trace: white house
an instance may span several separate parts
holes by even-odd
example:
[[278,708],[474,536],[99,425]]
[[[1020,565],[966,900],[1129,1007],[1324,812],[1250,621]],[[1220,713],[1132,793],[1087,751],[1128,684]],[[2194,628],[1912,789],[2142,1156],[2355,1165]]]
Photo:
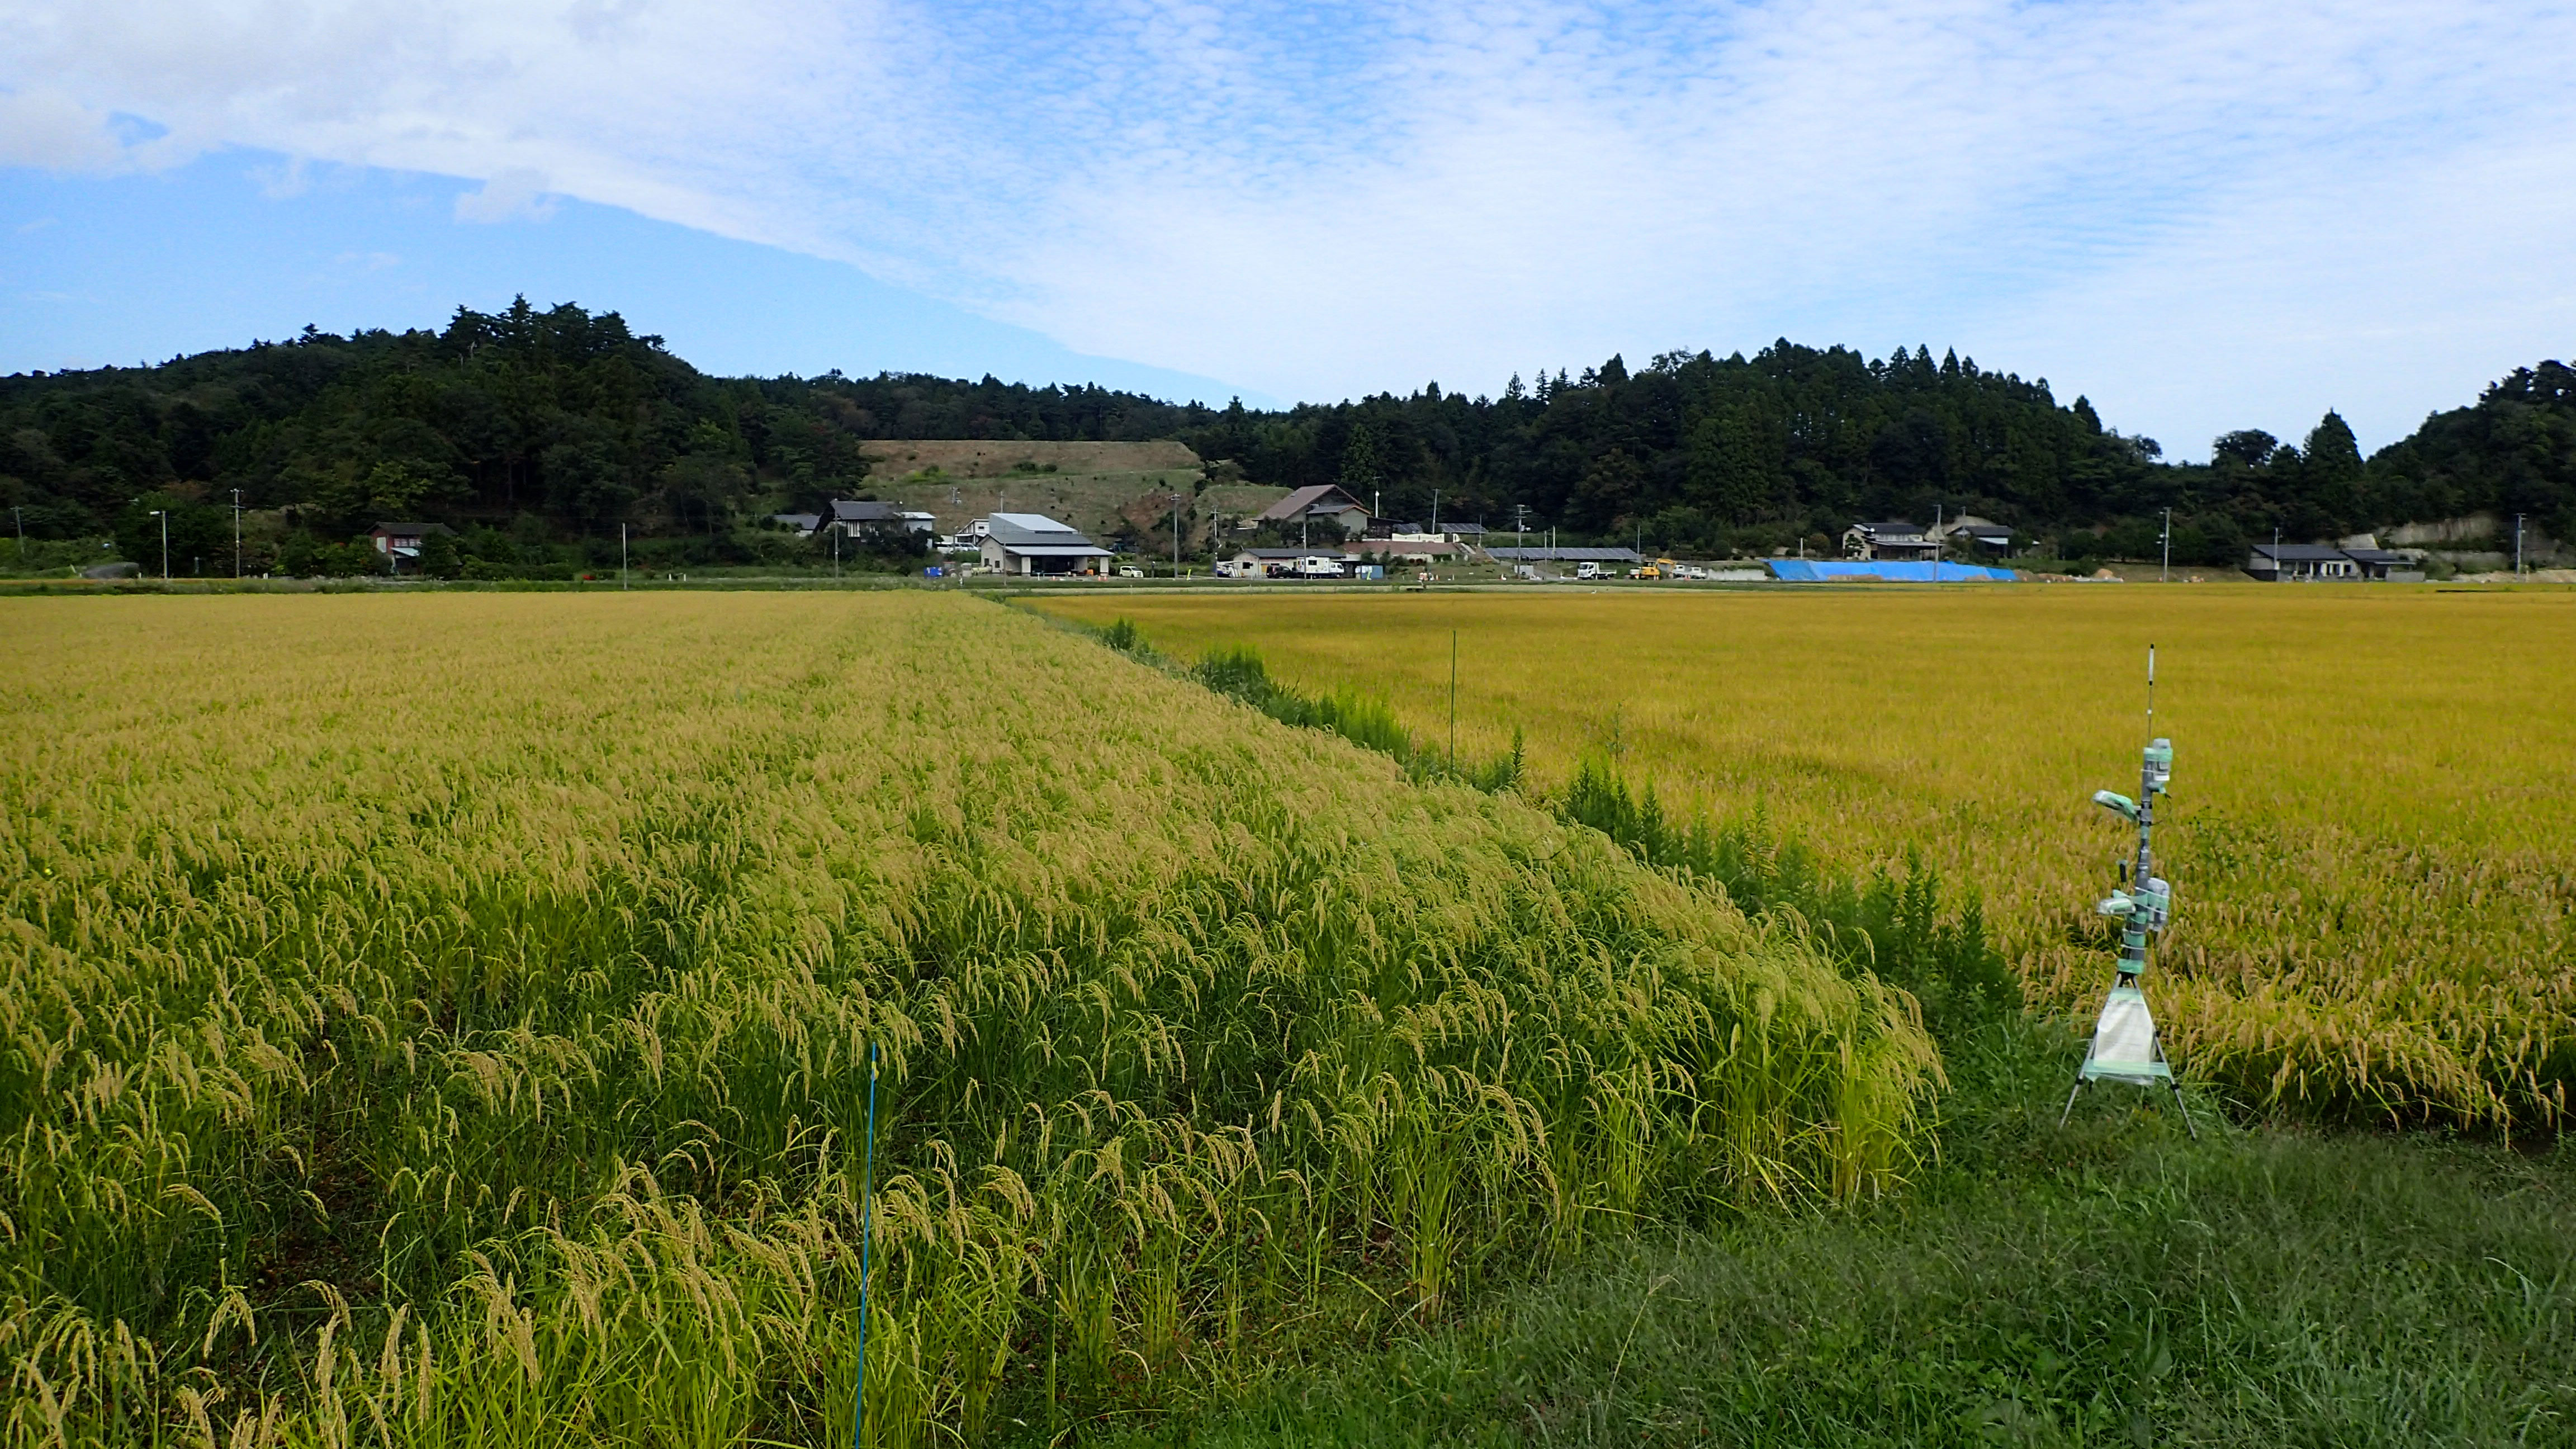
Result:
[[994,513],[986,520],[980,555],[985,569],[1003,574],[1029,576],[1089,573],[1106,574],[1114,554],[1065,524],[1043,515],[1016,513]]

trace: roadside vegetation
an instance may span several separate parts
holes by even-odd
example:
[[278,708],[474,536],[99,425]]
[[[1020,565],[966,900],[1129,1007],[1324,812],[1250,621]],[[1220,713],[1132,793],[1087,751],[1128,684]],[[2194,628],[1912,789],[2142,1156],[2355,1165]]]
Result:
[[1848,1212],[1745,1215],[1706,1231],[1649,1229],[1364,1359],[1284,1374],[1237,1404],[1215,1405],[1132,1435],[1130,1442],[1207,1449],[1301,1446],[2134,1445],[2537,1446],[2576,1443],[2576,1151],[2562,1144],[2524,1153],[2429,1133],[2393,1135],[2231,1125],[2202,1099],[2197,1143],[2144,1095],[2085,1101],[2064,1130],[2055,1115],[2081,1040],[2061,1030],[2015,1021],[1948,1044],[1939,1159],[1901,1195]]

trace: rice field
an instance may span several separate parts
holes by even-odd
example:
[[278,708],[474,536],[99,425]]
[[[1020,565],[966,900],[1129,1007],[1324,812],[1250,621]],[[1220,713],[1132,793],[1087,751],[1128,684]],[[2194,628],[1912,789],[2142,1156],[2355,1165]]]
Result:
[[2160,646],[2155,732],[2175,739],[2175,782],[2157,833],[2178,906],[2146,988],[2187,1071],[2260,1109],[2312,1119],[2517,1130],[2563,1126],[2576,1049],[2576,595],[2560,592],[2208,587],[1841,592],[1547,592],[1426,595],[1198,595],[1044,600],[1039,606],[1086,622],[1128,617],[1156,647],[1187,659],[1216,646],[1251,645],[1297,686],[1379,693],[1418,737],[1447,748],[1455,639],[1457,749],[1471,759],[1527,737],[1532,791],[1561,790],[1587,752],[1657,786],[1666,803],[1724,820],[1751,816],[1850,870],[1894,865],[1914,849],[1983,897],[1987,920],[2040,1004],[2088,1010],[2108,978],[2109,934],[2091,913],[2131,832],[2086,802],[2095,788],[2135,791],[2147,645]]
[[[1772,1204],[1864,1200],[1912,1169],[1938,1064],[1909,1000],[1512,794],[1408,782],[1385,756],[1292,728],[1026,616],[953,594],[154,597],[0,601],[0,655],[12,680],[0,760],[0,1443],[229,1445],[850,1444],[865,1161],[874,1143],[866,1446],[1056,1438],[1258,1376],[1282,1353],[1376,1340],[1640,1222],[1694,1223]],[[871,1048],[882,1052],[875,1136],[866,1119]]]

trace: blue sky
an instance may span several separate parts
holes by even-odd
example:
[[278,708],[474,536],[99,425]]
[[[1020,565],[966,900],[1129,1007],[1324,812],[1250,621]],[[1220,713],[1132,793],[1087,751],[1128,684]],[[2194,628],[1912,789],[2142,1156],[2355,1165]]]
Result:
[[1678,348],[1752,351],[1776,336],[1883,352],[1920,341],[2091,396],[2107,420],[2190,458],[2235,426],[2299,436],[2331,405],[2374,447],[2514,366],[2576,350],[2576,9],[2535,3],[1902,0],[1737,4],[904,3],[410,0],[0,0],[0,370],[136,360],[320,326],[418,325],[519,294],[619,310],[702,366],[725,372],[909,369],[1136,386],[1168,396],[1331,399],[1425,383],[1490,392],[1508,376]]

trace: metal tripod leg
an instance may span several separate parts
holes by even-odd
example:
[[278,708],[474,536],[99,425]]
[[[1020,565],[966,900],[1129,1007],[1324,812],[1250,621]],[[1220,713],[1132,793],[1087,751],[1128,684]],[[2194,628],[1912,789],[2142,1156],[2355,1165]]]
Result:
[[2178,1075],[2170,1073],[2170,1058],[2163,1052],[2160,1031],[2156,1040],[2156,1052],[2157,1060],[2166,1064],[2168,1068],[2167,1082],[2191,1139],[2197,1141],[2197,1130],[2181,1090]]
[[2065,1127],[2071,1115],[2071,1109],[2084,1084],[2084,1080],[2080,1073],[2072,1086],[2064,1108],[2061,1113],[2061,1128]]

